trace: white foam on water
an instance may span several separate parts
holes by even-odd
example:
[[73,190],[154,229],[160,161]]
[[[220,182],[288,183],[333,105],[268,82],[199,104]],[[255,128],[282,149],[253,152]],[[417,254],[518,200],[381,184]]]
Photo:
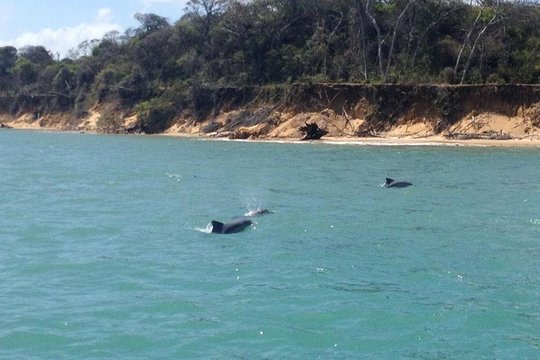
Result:
[[213,227],[211,223],[210,223],[204,228],[197,227],[193,229],[196,231],[198,231],[200,232],[209,234],[213,232],[212,231]]

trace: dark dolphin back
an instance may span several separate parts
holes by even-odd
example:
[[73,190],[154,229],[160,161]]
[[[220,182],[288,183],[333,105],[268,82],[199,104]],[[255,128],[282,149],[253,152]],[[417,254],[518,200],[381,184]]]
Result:
[[213,220],[211,223],[212,225],[212,233],[222,233],[224,225],[224,224],[218,221]]
[[392,182],[391,187],[396,187],[400,188],[403,187],[407,187],[413,185],[412,183],[404,181],[397,181],[393,183]]
[[222,233],[227,234],[232,233],[236,233],[242,231],[249,226],[252,225],[252,221],[247,218],[243,217],[244,218],[239,218],[234,220],[231,222],[224,224],[222,229]]
[[212,226],[212,233],[227,234],[236,233],[242,231],[249,226],[253,224],[252,221],[245,217],[240,217],[242,218],[237,218],[230,222],[226,223],[222,223],[214,220],[211,222]]
[[405,181],[397,181],[391,178],[386,178],[386,183],[382,186],[387,187],[393,187],[400,188],[409,186],[413,185],[412,183]]

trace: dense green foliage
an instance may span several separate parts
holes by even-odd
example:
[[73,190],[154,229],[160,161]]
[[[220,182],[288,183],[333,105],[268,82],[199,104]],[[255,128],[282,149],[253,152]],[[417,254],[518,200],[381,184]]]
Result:
[[208,87],[327,82],[394,83],[540,83],[540,7],[531,3],[500,1],[478,1],[474,3],[455,0],[297,0],[191,0],[183,16],[174,25],[156,14],[135,14],[141,26],[121,34],[112,31],[102,39],[85,41],[65,59],[54,59],[46,49],[40,46],[31,46],[18,50],[10,46],[0,47],[0,94],[15,97],[12,112],[38,106],[40,110],[69,110],[80,116],[97,103],[113,104],[122,109],[138,111],[143,127],[154,128],[157,121],[162,126],[183,110],[194,115],[202,100],[200,94]]

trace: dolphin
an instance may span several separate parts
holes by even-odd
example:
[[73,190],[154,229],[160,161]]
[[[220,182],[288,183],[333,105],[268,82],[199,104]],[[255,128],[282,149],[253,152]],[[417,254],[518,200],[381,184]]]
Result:
[[244,217],[235,219],[228,223],[224,223],[214,220],[211,222],[212,228],[212,233],[227,234],[240,232],[248,227],[254,223],[251,220]]
[[386,183],[381,186],[384,187],[388,188],[393,187],[400,188],[409,186],[413,185],[412,183],[404,181],[398,181],[390,178],[386,178]]
[[254,210],[251,210],[244,215],[247,217],[252,217],[262,215],[271,214],[275,213],[274,211],[263,208],[258,208]]

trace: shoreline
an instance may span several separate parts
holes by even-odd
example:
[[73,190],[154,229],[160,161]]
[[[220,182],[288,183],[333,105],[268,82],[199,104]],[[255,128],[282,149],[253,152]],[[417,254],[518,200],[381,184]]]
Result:
[[310,140],[306,141],[295,138],[262,137],[254,139],[230,139],[226,137],[207,136],[196,134],[174,133],[159,133],[161,134],[145,135],[142,136],[158,136],[190,139],[210,141],[229,141],[238,142],[300,144],[320,144],[362,146],[424,146],[469,147],[526,148],[540,148],[540,138],[497,140],[478,139],[458,140],[448,139],[441,136],[432,136],[420,138],[409,137],[324,137],[319,140]]
[[437,146],[460,147],[502,147],[513,148],[517,147],[524,148],[540,148],[540,139],[519,139],[497,140],[476,139],[460,140],[447,139],[441,136],[433,136],[431,137],[422,138],[392,137],[370,138],[345,139],[341,138],[327,139],[326,142],[340,144],[345,144],[349,143],[353,144],[379,146]]
[[[101,134],[142,134],[212,140],[226,140],[285,143],[316,143],[365,146],[439,146],[540,148],[540,86],[490,85],[455,86],[382,84],[378,85],[345,84],[315,84],[311,85],[294,85],[284,88],[255,87],[251,88],[208,88],[216,97],[212,103],[182,111],[176,109],[174,115],[164,116],[159,112],[140,113],[132,109],[124,109],[108,104],[96,104],[78,117],[71,111],[41,112],[39,105],[14,113],[0,112],[0,127],[35,130],[77,132]],[[309,129],[311,138],[325,133],[321,140],[302,141]]]
[[[111,133],[109,135],[143,136],[150,136],[180,138],[209,141],[233,141],[238,142],[300,144],[318,144],[364,146],[386,146],[390,147],[395,146],[431,146],[435,147],[439,146],[450,147],[471,147],[518,148],[540,148],[540,136],[536,135],[526,138],[514,138],[503,140],[481,139],[468,139],[464,140],[450,139],[440,135],[434,135],[421,137],[407,136],[408,135],[398,136],[358,137],[342,136],[344,137],[330,136],[326,136],[318,140],[311,140],[305,141],[298,138],[290,137],[278,137],[262,136],[257,138],[243,139],[231,139],[225,136],[206,135],[198,133],[176,132],[164,132],[153,134],[133,134]],[[109,133],[86,129],[82,130],[76,130],[66,129],[56,126],[38,126],[34,123],[30,124],[12,123],[5,124],[9,126],[0,128],[0,131],[5,130],[48,132],[75,133],[85,134],[106,135]]]
[[131,134],[109,133],[94,131],[65,130],[52,127],[11,127],[0,129],[1,130],[31,131],[42,132],[67,133],[97,135],[145,136],[178,138],[207,141],[223,141],[257,143],[309,144],[319,144],[357,146],[407,147],[417,146],[434,147],[477,147],[484,148],[488,147],[501,148],[540,148],[540,138],[520,139],[516,138],[505,140],[471,139],[465,140],[456,140],[444,138],[443,136],[432,136],[420,138],[410,137],[325,137],[319,140],[310,140],[306,141],[295,138],[262,137],[253,139],[230,139],[226,137],[209,136],[205,135],[186,133]]

